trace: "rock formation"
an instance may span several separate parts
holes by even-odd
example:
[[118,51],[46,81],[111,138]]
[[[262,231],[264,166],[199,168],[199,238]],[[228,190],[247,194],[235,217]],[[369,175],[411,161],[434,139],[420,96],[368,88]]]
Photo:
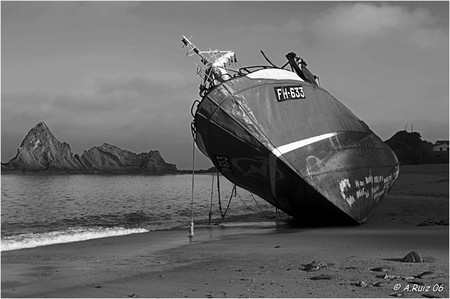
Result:
[[125,150],[109,144],[105,143],[102,145],[93,147],[87,151],[85,151],[80,158],[81,163],[85,168],[96,171],[117,172],[131,172],[135,173],[139,172],[156,174],[175,173],[177,170],[175,165],[166,163],[162,157],[159,151],[151,151],[147,153],[142,153],[138,154]]
[[117,173],[135,173],[158,174],[176,173],[177,169],[175,165],[166,163],[158,150],[137,154],[106,143],[100,146],[95,146],[85,152],[80,156],[71,152],[70,145],[65,142],[60,142],[51,132],[45,123],[41,122],[30,130],[22,142],[17,152],[16,156],[7,163],[2,164],[2,170],[41,171],[49,170],[74,172]]
[[82,166],[76,157],[71,153],[70,145],[64,142],[62,143],[54,136],[48,128],[45,123],[41,122],[29,131],[17,151],[16,156],[5,165],[8,169],[25,170],[37,170],[58,169],[73,170],[82,168]]
[[423,164],[436,163],[433,154],[433,144],[430,142],[422,140],[420,133],[416,132],[408,132],[403,130],[396,133],[389,139],[384,142],[395,152],[395,153],[399,161],[403,164]]

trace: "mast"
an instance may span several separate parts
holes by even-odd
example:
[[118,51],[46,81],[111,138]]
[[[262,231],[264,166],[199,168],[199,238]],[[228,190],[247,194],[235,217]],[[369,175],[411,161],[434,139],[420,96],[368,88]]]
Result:
[[204,81],[200,88],[207,89],[232,78],[228,71],[236,71],[236,67],[237,59],[234,51],[225,51],[213,50],[203,51],[193,44],[189,39],[182,35],[182,39],[183,47],[187,47],[188,51],[186,55],[190,57],[196,54],[200,57],[201,66],[197,64],[197,75],[203,79]]

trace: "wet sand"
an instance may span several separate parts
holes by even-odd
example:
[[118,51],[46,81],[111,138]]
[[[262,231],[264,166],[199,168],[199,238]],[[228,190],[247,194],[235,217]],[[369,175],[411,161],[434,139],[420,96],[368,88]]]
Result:
[[[193,243],[188,243],[187,228],[182,231],[162,231],[19,250],[2,252],[2,297],[241,297],[449,297],[449,184],[448,165],[423,165],[419,166],[402,166],[399,178],[390,194],[376,207],[366,224],[358,226],[336,227],[301,227],[283,222],[271,225],[256,223],[252,226],[238,227],[234,225],[216,226],[212,229],[196,228]],[[400,260],[414,249],[425,260],[421,263],[407,263]]]

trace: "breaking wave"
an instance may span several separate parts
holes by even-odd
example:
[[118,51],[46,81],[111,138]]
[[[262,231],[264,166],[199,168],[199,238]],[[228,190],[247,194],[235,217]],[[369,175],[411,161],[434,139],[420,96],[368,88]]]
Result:
[[1,251],[7,251],[28,248],[38,247],[47,245],[67,243],[107,237],[119,236],[131,234],[148,232],[148,229],[138,228],[125,228],[121,227],[105,228],[85,228],[78,227],[74,228],[70,228],[64,231],[57,231],[41,233],[34,233],[3,237],[1,241]]

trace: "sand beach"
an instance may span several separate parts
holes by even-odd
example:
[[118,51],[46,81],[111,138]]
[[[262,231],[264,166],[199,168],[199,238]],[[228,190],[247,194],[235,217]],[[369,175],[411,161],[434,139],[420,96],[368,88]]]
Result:
[[[364,225],[336,227],[306,227],[287,221],[246,224],[229,223],[209,229],[197,226],[192,244],[187,237],[188,223],[185,230],[160,231],[2,252],[1,269],[2,297],[168,297],[173,298],[194,297],[198,298],[227,297],[367,297],[449,298],[449,165],[401,166],[399,177],[391,192],[374,210],[369,220]],[[401,261],[411,251],[418,252],[424,261],[419,263]]]

